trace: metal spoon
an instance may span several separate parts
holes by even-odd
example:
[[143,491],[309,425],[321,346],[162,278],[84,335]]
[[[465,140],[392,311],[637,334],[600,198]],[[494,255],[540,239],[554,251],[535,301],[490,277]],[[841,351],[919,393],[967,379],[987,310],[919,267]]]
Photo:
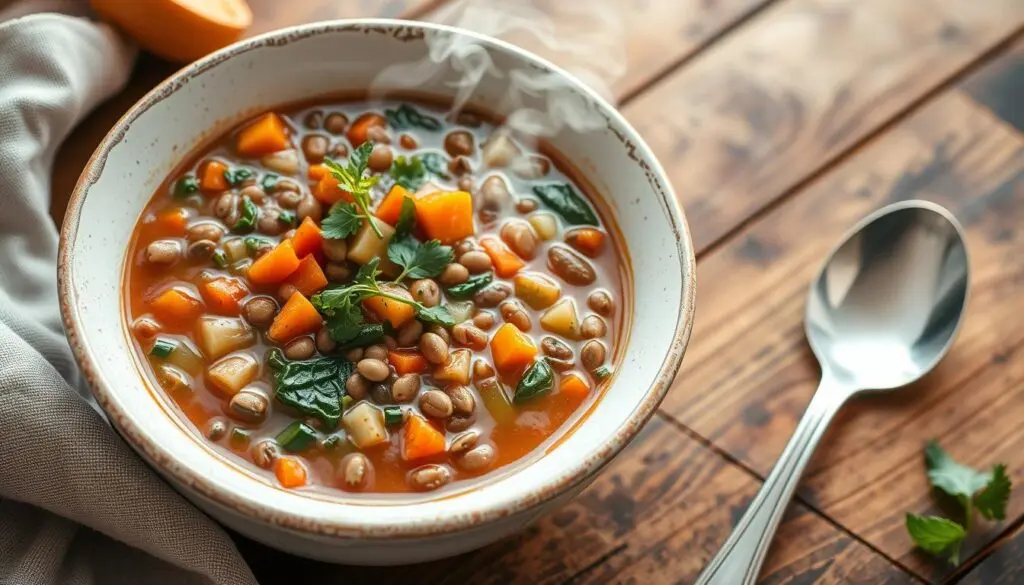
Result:
[[816,280],[811,284],[804,328],[812,349],[821,366],[822,379],[804,415],[776,465],[730,537],[697,580],[697,585],[754,585],[782,515],[815,448],[834,415],[848,398],[863,390],[890,390],[912,383],[931,370],[946,353],[960,325],[968,293],[968,263],[962,229],[951,213],[934,203],[910,200],[889,205],[866,217],[853,228],[825,262]]

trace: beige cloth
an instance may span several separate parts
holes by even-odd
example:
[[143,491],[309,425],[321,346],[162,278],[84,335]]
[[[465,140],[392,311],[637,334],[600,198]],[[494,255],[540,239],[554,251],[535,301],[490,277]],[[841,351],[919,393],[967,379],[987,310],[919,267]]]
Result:
[[[0,23],[0,401],[0,585],[71,584],[250,584],[256,581],[225,532],[162,481],[127,446],[92,407],[79,378],[59,320],[55,267],[58,235],[48,214],[51,169],[58,147],[72,128],[97,104],[119,90],[126,82],[136,53],[108,27],[67,15],[37,14]],[[49,3],[47,7],[82,9],[86,2]],[[0,10],[0,21],[14,13]],[[22,15],[34,8],[16,7]]]

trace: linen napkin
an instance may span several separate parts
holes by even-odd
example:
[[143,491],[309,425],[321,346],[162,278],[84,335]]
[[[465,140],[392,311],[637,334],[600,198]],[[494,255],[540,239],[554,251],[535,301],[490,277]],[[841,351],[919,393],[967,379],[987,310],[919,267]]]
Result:
[[86,1],[20,3],[0,11],[0,585],[30,585],[56,583],[79,585],[120,584],[255,584],[255,578],[222,528],[183,499],[142,462],[93,409],[64,336],[59,315],[56,276],[57,232],[48,214],[51,169],[57,149],[74,125],[100,102],[121,89],[128,79],[136,51],[107,26],[67,14],[28,14],[43,9],[77,14],[87,7]]

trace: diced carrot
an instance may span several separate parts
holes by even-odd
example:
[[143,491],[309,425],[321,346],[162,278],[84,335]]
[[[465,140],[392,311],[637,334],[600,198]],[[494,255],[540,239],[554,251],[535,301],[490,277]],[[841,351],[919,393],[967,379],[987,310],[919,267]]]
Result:
[[506,323],[499,328],[490,343],[494,365],[499,371],[508,372],[524,367],[532,362],[537,353],[537,348],[532,339],[510,323]]
[[308,171],[308,179],[315,181],[319,181],[325,176],[329,174],[329,170],[327,166],[323,164],[314,164],[309,166]]
[[403,350],[392,350],[388,352],[388,361],[394,367],[395,371],[398,375],[402,375],[410,373],[421,373],[427,370],[428,363],[424,356],[417,351]]
[[282,282],[298,269],[300,261],[295,251],[291,240],[284,240],[269,252],[257,259],[250,267],[248,271],[248,277],[252,282],[262,284],[277,284]]
[[199,172],[200,178],[200,187],[203,191],[210,192],[217,192],[226,190],[231,188],[224,173],[229,169],[226,164],[216,160],[209,160],[202,165]]
[[149,308],[161,322],[176,324],[190,323],[199,317],[204,309],[203,302],[188,290],[183,288],[173,287],[161,293],[149,303]]
[[559,393],[564,394],[578,401],[584,399],[589,393],[591,388],[588,382],[584,380],[582,376],[575,372],[570,372],[561,378],[559,389]]
[[284,122],[276,113],[270,112],[262,116],[239,132],[235,149],[240,155],[248,157],[258,157],[285,149],[289,146],[288,131]]
[[387,120],[382,116],[376,113],[368,112],[360,116],[352,123],[347,132],[347,136],[352,145],[357,148],[367,140],[368,136],[368,132],[371,127],[387,127]]
[[161,236],[173,236],[180,237],[185,235],[188,221],[188,213],[184,208],[176,207],[160,211],[156,216],[153,223]]
[[415,201],[412,195],[401,185],[395,184],[377,207],[375,215],[383,221],[393,226],[397,225],[400,215],[402,205],[406,197]]
[[296,255],[300,258],[302,258],[309,254],[313,254],[322,250],[323,239],[321,229],[312,218],[307,216],[300,224],[292,238],[292,244]]
[[206,282],[200,287],[201,293],[208,306],[216,313],[224,315],[238,315],[240,311],[239,301],[249,293],[247,287],[237,279],[229,277],[218,277]]
[[586,227],[584,228],[576,228],[567,233],[565,237],[566,242],[584,254],[591,257],[595,257],[600,254],[603,248],[605,239],[605,233],[593,228]]
[[416,213],[417,225],[422,228],[428,238],[440,240],[442,244],[452,244],[466,237],[473,235],[475,231],[473,217],[472,197],[469,193],[462,191],[437,192],[426,195],[416,200]]
[[[390,322],[393,327],[397,329],[407,322],[413,319],[415,315],[415,309],[412,305],[381,296],[373,296],[362,302],[364,308],[374,313],[382,319]],[[412,302],[412,296],[404,287],[388,283],[379,286],[383,291],[393,296],[405,298]]]
[[283,487],[288,488],[300,487],[306,484],[307,478],[307,473],[305,468],[301,462],[295,457],[291,456],[281,456],[276,459],[273,464],[274,472],[276,477]]
[[313,333],[319,330],[323,323],[322,317],[309,300],[301,292],[295,291],[274,319],[268,331],[268,336],[272,341],[283,343],[291,340],[298,336]]
[[411,415],[405,422],[403,430],[403,456],[406,461],[411,461],[425,458],[444,453],[446,448],[444,435],[419,415]]
[[308,253],[300,262],[298,269],[288,278],[287,282],[291,284],[304,295],[308,297],[321,290],[327,286],[328,281],[314,255]]
[[481,246],[491,259],[496,274],[503,278],[508,278],[513,276],[521,269],[525,266],[525,262],[521,259],[505,245],[502,241],[495,237],[489,236],[480,239]]
[[326,205],[332,205],[337,202],[343,200],[350,203],[354,201],[350,193],[339,188],[339,182],[332,174],[328,173],[323,176],[313,190],[313,195],[322,203]]

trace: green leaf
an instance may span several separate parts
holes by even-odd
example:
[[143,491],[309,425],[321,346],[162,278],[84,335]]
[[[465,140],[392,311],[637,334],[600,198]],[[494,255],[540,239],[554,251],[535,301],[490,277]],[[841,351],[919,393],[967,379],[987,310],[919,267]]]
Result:
[[513,400],[516,403],[521,403],[545,394],[549,392],[553,389],[554,381],[554,373],[549,363],[543,359],[535,361],[525,372],[516,387]]
[[371,197],[369,191],[379,180],[379,176],[364,176],[368,168],[368,160],[373,147],[372,143],[366,142],[351,153],[348,159],[348,163],[345,167],[326,157],[323,162],[328,168],[339,184],[339,189],[346,191],[351,195],[361,217],[371,222],[371,226],[378,237],[383,238],[383,234],[372,220],[370,213]]
[[401,155],[395,158],[389,171],[390,175],[394,178],[397,183],[409,191],[416,191],[426,181],[427,175],[427,171],[421,158],[416,156],[408,157]]
[[544,185],[534,186],[533,191],[542,201],[565,219],[570,225],[599,225],[599,220],[587,202],[575,190],[571,185],[563,183],[552,183]]
[[426,323],[437,324],[447,328],[453,327],[456,323],[454,318],[448,310],[442,306],[435,306],[433,307],[427,307],[419,311],[417,314],[418,319]]
[[944,518],[932,516],[919,516],[908,512],[906,516],[906,528],[914,543],[923,550],[932,554],[947,557],[951,564],[958,565],[960,548],[966,536],[966,532],[963,526],[953,521]]
[[199,191],[199,180],[193,175],[189,174],[176,181],[173,186],[172,193],[175,198],[183,198],[196,193]]
[[982,516],[989,520],[1004,520],[1006,516],[1006,510],[1012,484],[1006,473],[1006,466],[1002,464],[997,464],[990,475],[990,479],[983,490],[974,496],[974,505]]
[[361,225],[363,220],[354,204],[340,203],[332,206],[328,215],[323,221],[321,226],[323,237],[330,239],[343,239],[355,233]]
[[417,279],[433,277],[439,275],[450,262],[454,261],[454,254],[450,246],[442,246],[438,240],[430,240],[425,243],[420,244],[410,237],[406,237],[399,240],[392,240],[387,251],[390,260],[404,269],[402,273],[395,281],[399,281],[407,277]]
[[443,126],[441,122],[436,118],[421,113],[417,110],[409,105],[404,104],[395,109],[389,109],[385,110],[385,115],[391,127],[399,130],[414,128],[419,128],[435,132],[441,130]]
[[252,170],[241,166],[240,168],[228,169],[223,172],[224,176],[227,182],[234,188],[246,180],[255,177],[255,172]]
[[445,156],[435,152],[429,152],[420,155],[424,166],[429,173],[435,176],[447,180],[451,179],[447,172],[447,160]]
[[925,446],[925,460],[929,479],[933,486],[958,499],[968,511],[968,504],[973,495],[988,484],[990,477],[988,473],[981,473],[957,462],[943,450],[935,440],[931,440]]
[[411,198],[405,197],[403,199],[398,222],[395,229],[393,239],[401,239],[410,235],[415,227],[415,203]]
[[[363,347],[374,344],[382,340],[387,332],[382,324],[363,324],[356,335],[344,342],[340,342],[338,350],[345,350],[357,347]],[[332,338],[334,337],[332,331]]]
[[275,397],[284,404],[290,406],[304,415],[317,417],[329,428],[335,428],[341,415],[341,401],[345,393],[345,382],[355,369],[352,363],[339,358],[328,357],[302,361],[290,361],[284,358],[280,351],[275,348],[267,359],[273,371]]
[[468,298],[484,288],[492,282],[493,276],[492,272],[488,272],[469,277],[465,282],[448,288],[447,291],[448,296],[458,299]]
[[259,207],[246,196],[242,201],[242,211],[239,219],[232,227],[232,231],[236,233],[247,233],[253,230],[259,215]]
[[380,274],[379,265],[379,258],[373,256],[367,263],[362,265],[358,271],[353,282],[377,288],[376,277]]
[[261,187],[264,191],[269,192],[275,185],[279,179],[278,175],[270,173],[263,176],[260,182]]

